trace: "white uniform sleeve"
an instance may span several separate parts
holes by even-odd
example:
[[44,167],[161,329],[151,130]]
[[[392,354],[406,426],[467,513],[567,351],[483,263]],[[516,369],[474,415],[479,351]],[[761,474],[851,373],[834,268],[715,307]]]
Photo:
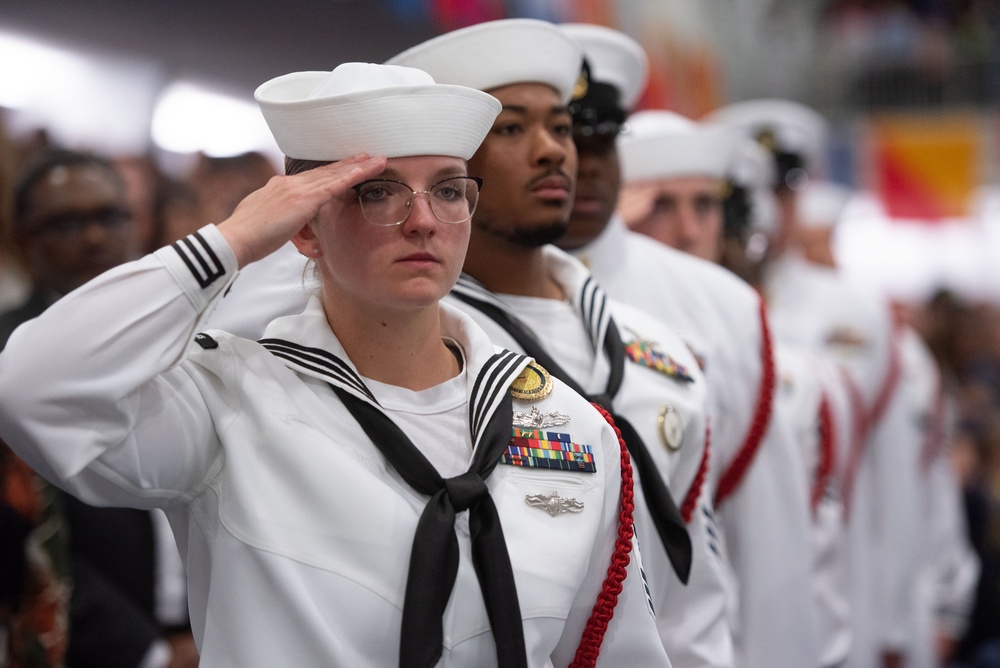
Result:
[[[633,548],[626,570],[627,574],[612,617],[602,643],[597,665],[609,668],[623,666],[671,666],[659,637],[639,566],[641,562],[637,541],[633,540]],[[618,440],[609,426],[602,430],[602,449],[604,454],[605,488],[605,510],[603,538],[595,548],[586,578],[587,586],[582,587],[566,625],[567,633],[561,640],[552,657],[553,665],[570,665],[580,643],[582,632],[601,591],[613,555],[618,534],[621,492],[620,450]]]
[[877,484],[872,485],[873,501],[867,512],[874,512],[876,532],[871,538],[874,543],[877,591],[872,597],[877,627],[876,637],[884,651],[904,650],[913,630],[908,626],[914,604],[914,587],[919,567],[922,526],[920,492],[918,480],[922,430],[913,418],[912,400],[905,391],[896,391],[881,420],[870,433],[866,465],[872,466]]
[[310,296],[317,288],[311,274],[312,267],[290,241],[272,254],[243,268],[210,315],[207,328],[218,329],[252,340],[261,338],[266,326],[278,317],[301,313],[304,309]]
[[785,406],[776,400],[773,416],[763,442],[741,485],[718,512],[732,565],[738,581],[739,617],[736,632],[737,665],[787,667],[815,665],[819,653],[812,584],[808,482],[805,473],[804,455],[791,430],[792,416],[784,414]]
[[237,262],[231,250],[214,225],[143,258],[108,271],[57,302],[40,317],[23,325],[13,334],[0,358],[0,435],[30,465],[54,483],[94,505],[160,506],[184,500],[197,490],[216,458],[218,440],[205,402],[188,372],[178,365],[210,306],[237,274]]

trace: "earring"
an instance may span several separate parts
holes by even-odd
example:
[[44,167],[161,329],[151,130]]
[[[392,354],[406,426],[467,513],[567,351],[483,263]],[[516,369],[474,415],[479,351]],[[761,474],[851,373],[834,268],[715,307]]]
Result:
[[311,250],[314,255],[318,255],[320,252],[320,250],[318,248],[315,248]]

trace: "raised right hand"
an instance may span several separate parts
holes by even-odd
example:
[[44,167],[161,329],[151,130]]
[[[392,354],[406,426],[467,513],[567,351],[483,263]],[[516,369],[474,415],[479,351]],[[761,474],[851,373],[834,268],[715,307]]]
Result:
[[622,188],[617,202],[616,213],[620,216],[627,227],[633,228],[652,214],[657,200],[660,194],[660,186],[657,182],[628,185]]
[[265,257],[279,248],[310,222],[324,204],[339,198],[357,183],[376,176],[384,170],[386,162],[385,157],[370,157],[366,154],[359,154],[349,158],[294,175],[272,177],[264,187],[248,195],[236,208],[231,216],[217,226],[233,250],[240,267]]

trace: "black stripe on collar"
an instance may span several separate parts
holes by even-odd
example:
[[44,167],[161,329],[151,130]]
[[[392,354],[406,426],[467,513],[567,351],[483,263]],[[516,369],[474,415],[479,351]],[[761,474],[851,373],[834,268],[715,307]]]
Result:
[[596,352],[602,346],[601,334],[604,328],[607,311],[607,296],[594,279],[588,276],[582,287],[580,299],[580,312],[587,325],[591,342]]
[[469,404],[470,416],[470,424],[474,445],[477,441],[480,429],[488,420],[491,405],[494,405],[499,394],[507,390],[513,380],[514,370],[527,357],[509,350],[504,350],[493,355],[480,370],[472,391]]
[[364,383],[360,376],[344,361],[338,357],[322,349],[304,346],[287,340],[270,338],[257,341],[270,352],[276,356],[292,362],[306,369],[322,374],[346,389],[354,390],[367,398],[374,403],[378,403],[374,396]]

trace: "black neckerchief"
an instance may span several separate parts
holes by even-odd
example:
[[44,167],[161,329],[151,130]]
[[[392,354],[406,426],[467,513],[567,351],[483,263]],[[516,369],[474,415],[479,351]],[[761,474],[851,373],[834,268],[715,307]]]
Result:
[[[614,411],[613,400],[620,388],[624,373],[624,345],[613,319],[608,318],[602,348],[612,367],[604,393],[589,394],[566,372],[558,365],[535,334],[516,314],[511,308],[472,277],[463,274],[451,292],[455,298],[487,315],[510,335],[528,356],[532,357],[551,374],[583,396],[605,407],[611,414],[636,465],[642,485],[643,494],[660,538],[676,574],[683,583],[687,582],[690,572],[692,556],[691,540],[684,522],[673,498],[649,451],[636,430],[624,416]],[[592,278],[588,278],[582,290],[580,310],[594,343],[608,306],[606,295]]]
[[443,616],[456,579],[460,553],[454,527],[456,514],[468,509],[473,563],[478,578],[496,644],[498,666],[521,668],[527,666],[524,634],[513,571],[497,509],[484,480],[491,474],[510,441],[513,412],[509,388],[526,358],[509,350],[494,354],[478,373],[469,402],[470,422],[474,452],[471,468],[464,474],[445,480],[399,427],[383,412],[361,378],[347,363],[326,351],[276,339],[265,339],[260,342],[272,353],[307,369],[322,371],[328,383],[383,456],[407,484],[420,493],[431,497],[420,516],[413,541],[403,607],[399,666],[403,668],[430,668],[439,661],[443,648]]

